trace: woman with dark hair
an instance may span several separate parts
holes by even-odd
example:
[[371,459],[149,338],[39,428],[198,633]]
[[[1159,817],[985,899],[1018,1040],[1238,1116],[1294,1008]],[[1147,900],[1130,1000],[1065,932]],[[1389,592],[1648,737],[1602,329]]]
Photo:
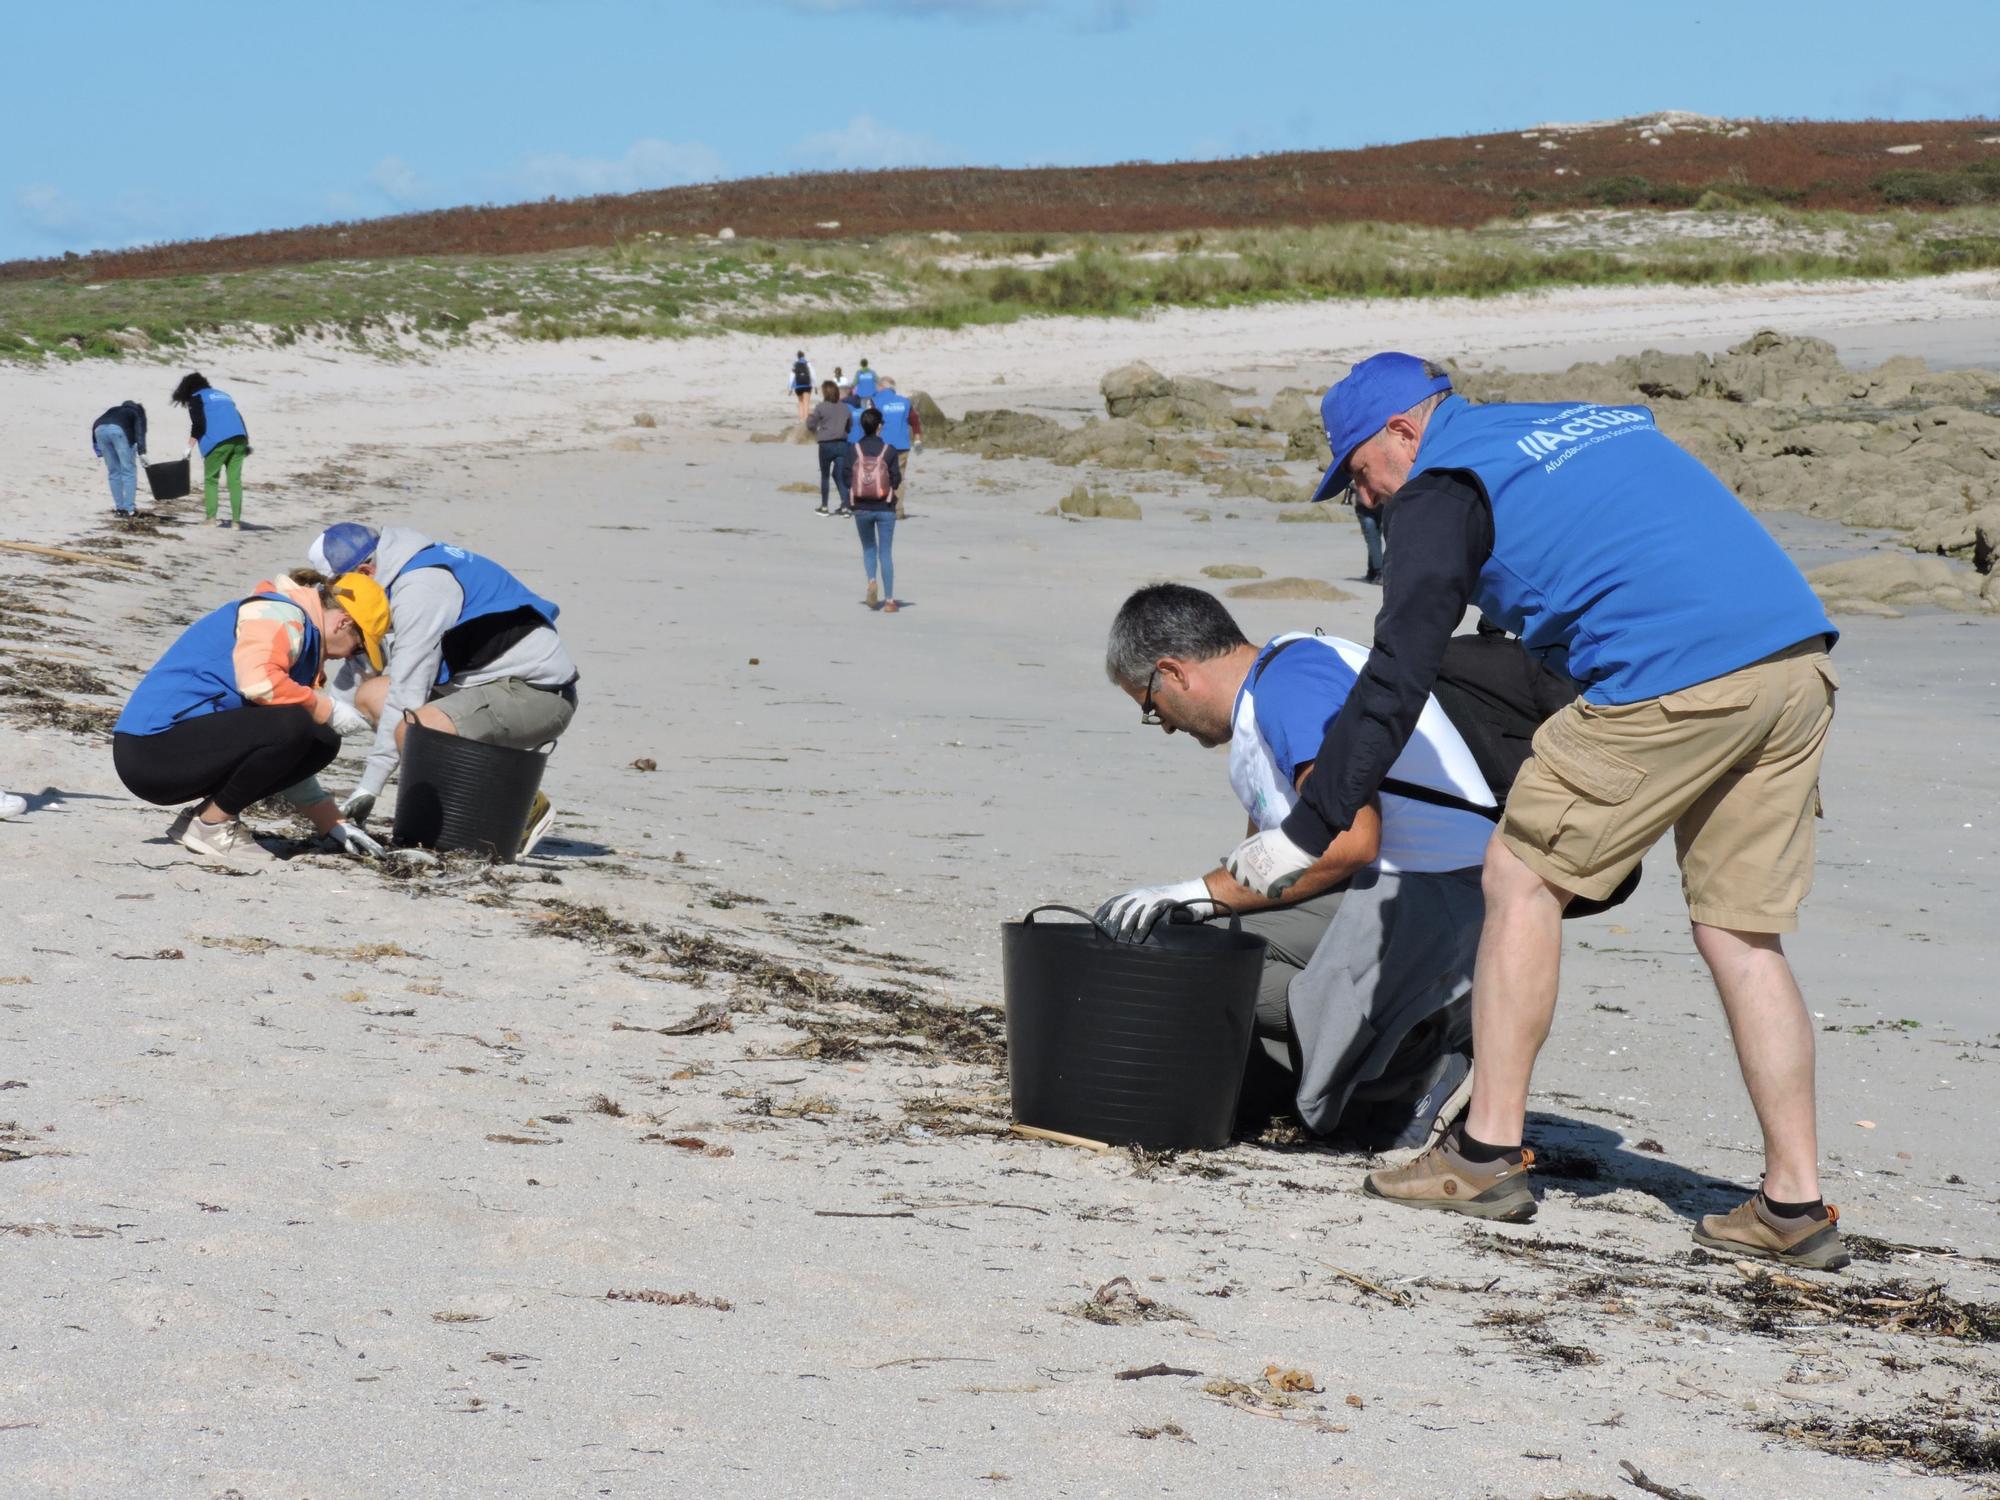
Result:
[[226,473],[231,506],[231,519],[217,523],[224,527],[241,524],[242,500],[241,473],[243,459],[251,454],[246,425],[230,395],[211,386],[200,372],[190,372],[175,387],[170,400],[188,409],[191,422],[190,450],[198,446],[203,458],[205,519],[216,521],[218,508],[218,478]]
[[896,521],[895,494],[902,481],[897,452],[880,437],[882,414],[872,408],[859,413],[860,435],[852,450],[850,484],[852,513],[861,542],[864,571],[867,581],[865,603],[873,609],[879,601],[882,613],[897,613],[900,607],[894,595],[892,549]]
[[265,854],[239,820],[247,806],[282,792],[333,848],[377,856],[381,847],[346,820],[316,778],[338,753],[342,736],[374,732],[365,715],[323,691],[324,663],[364,652],[379,671],[391,613],[384,590],[372,578],[354,572],[330,581],[312,570],[299,570],[286,579],[261,581],[249,597],[226,604],[191,624],[139,683],[113,729],[113,768],[129,792],[159,806],[190,801],[168,834],[193,852],[214,859]]

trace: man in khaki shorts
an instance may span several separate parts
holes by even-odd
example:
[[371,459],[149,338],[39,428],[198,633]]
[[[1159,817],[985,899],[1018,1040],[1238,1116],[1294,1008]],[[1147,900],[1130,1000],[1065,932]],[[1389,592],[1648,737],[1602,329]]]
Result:
[[1834,1209],[1822,1202],[1817,1175],[1813,1027],[1781,945],[1811,884],[1819,769],[1838,684],[1827,654],[1837,634],[1797,569],[1720,481],[1657,430],[1644,407],[1466,403],[1435,365],[1390,352],[1365,360],[1327,393],[1322,410],[1334,458],[1316,500],[1347,487],[1380,506],[1391,546],[1374,650],[1283,826],[1253,836],[1226,863],[1235,878],[1264,895],[1287,888],[1366,802],[1409,737],[1449,636],[1469,603],[1520,636],[1531,651],[1564,658],[1582,696],[1543,725],[1510,794],[1482,872],[1486,906],[1473,983],[1475,1079],[1466,1117],[1440,1143],[1408,1163],[1369,1174],[1364,1191],[1388,1202],[1518,1222],[1536,1211],[1522,1139],[1530,1075],[1554,1014],[1564,908],[1610,894],[1666,829],[1673,828],[1694,937],[1722,999],[1766,1149],[1761,1190],[1729,1214],[1704,1217],[1695,1240],[1728,1253],[1827,1270],[1847,1264]]

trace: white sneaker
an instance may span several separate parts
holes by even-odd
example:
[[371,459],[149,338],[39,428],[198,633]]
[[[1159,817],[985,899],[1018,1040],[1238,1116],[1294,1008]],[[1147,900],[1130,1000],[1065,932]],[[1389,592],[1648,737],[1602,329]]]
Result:
[[180,842],[197,813],[199,804],[193,804],[180,811],[170,825],[165,836],[169,841]]
[[10,819],[25,813],[27,809],[27,803],[25,799],[15,794],[0,792],[0,820]]
[[193,817],[180,835],[179,842],[191,852],[224,860],[235,858],[254,863],[276,860],[276,856],[259,844],[240,819],[231,819],[219,824],[210,824]]

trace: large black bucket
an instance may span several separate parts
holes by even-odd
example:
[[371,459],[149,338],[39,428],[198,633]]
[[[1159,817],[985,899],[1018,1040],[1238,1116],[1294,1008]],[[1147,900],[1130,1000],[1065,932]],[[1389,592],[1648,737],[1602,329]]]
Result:
[[191,493],[191,476],[189,459],[182,459],[144,465],[149,490],[155,501],[160,501],[185,497]]
[[1116,941],[1086,917],[1086,925],[1035,923],[1040,912],[1056,910],[1084,916],[1073,908],[1044,906],[1001,928],[1011,1095],[1016,1122],[1097,1140],[1155,1149],[1218,1149],[1230,1140],[1253,1031],[1255,1006],[1266,946],[1263,938],[1221,926],[1157,922],[1141,944]]
[[475,742],[462,736],[438,732],[413,721],[405,729],[393,838],[398,845],[471,852],[510,862],[516,857],[546,762],[543,753]]

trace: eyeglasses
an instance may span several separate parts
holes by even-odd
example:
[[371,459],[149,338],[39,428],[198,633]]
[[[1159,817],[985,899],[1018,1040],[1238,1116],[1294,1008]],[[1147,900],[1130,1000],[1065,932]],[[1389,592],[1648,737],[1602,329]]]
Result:
[[1142,717],[1141,722],[1143,726],[1161,726],[1163,721],[1153,701],[1153,691],[1160,671],[1156,666],[1149,678],[1142,702]]

